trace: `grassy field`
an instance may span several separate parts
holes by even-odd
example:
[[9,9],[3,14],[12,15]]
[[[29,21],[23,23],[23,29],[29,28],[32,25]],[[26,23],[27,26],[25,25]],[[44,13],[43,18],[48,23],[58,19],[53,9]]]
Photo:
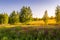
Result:
[[[25,23],[20,23],[12,25],[10,24],[2,24],[1,23],[0,28],[3,27],[14,27],[18,26],[25,27],[30,27],[28,26],[33,27],[33,26],[36,27],[41,27],[41,26],[45,27],[45,22],[42,20],[38,21],[32,21]],[[47,23],[49,24],[47,25],[54,25],[52,26],[50,27],[56,27],[54,26],[56,23],[55,19],[49,19]]]
[[[55,25],[56,23],[55,19],[51,19],[53,20],[48,20],[48,25],[43,25],[45,24],[43,20],[37,21],[32,21],[28,23],[22,23],[21,25],[21,23],[13,25],[8,24],[4,24],[0,25],[0,40],[59,40],[60,38],[60,25]],[[52,25],[51,26],[51,24],[52,24]]]
[[[35,25],[44,25],[46,23],[42,20],[38,21],[32,21],[26,24]],[[50,24],[56,24],[56,20],[54,19],[49,19],[47,23]]]
[[22,27],[18,26],[20,27],[17,26],[16,27],[6,28],[7,27],[0,28],[0,40],[59,40],[60,38],[60,28],[46,28],[34,27]]

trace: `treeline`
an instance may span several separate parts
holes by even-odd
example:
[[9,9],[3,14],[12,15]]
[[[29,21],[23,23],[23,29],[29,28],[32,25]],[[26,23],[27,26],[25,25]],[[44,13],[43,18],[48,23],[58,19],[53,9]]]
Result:
[[[30,7],[26,7],[24,6],[22,7],[20,12],[13,11],[8,17],[8,14],[6,13],[0,14],[0,24],[14,24],[22,22],[21,23],[32,21],[35,20],[41,20],[41,19],[33,18],[32,15],[32,11]],[[59,4],[56,8],[55,14],[55,18],[57,23],[60,24],[60,7]],[[47,10],[46,9],[42,18],[43,21],[44,19],[44,21],[47,25],[47,22],[49,18]],[[53,17],[50,18],[53,19]]]
[[11,24],[20,23],[21,22],[22,23],[27,22],[32,20],[32,13],[30,7],[26,7],[24,6],[22,7],[20,12],[13,11],[8,17],[8,14],[6,13],[0,14],[0,24],[9,24],[7,23]]

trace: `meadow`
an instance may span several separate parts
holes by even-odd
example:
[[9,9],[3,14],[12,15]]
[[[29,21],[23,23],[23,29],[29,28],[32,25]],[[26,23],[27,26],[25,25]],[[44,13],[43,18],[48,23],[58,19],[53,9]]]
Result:
[[[42,20],[38,20],[36,21],[32,21],[24,23],[19,23],[11,25],[12,24],[0,24],[0,28],[3,27],[11,27],[20,26],[25,27],[32,26],[30,27],[34,26],[38,27],[41,26],[45,26],[45,22]],[[47,21],[48,25],[55,25],[56,24],[56,20],[54,19],[50,19]]]
[[33,21],[26,23],[21,23],[13,25],[9,24],[1,24],[0,27],[0,40],[59,40],[60,38],[60,29],[58,25],[55,25],[56,23],[55,19],[51,19],[51,21],[49,18],[48,22],[48,26],[47,24],[46,26],[43,20],[37,21]]
[[[1,0],[0,3],[0,40],[60,40],[60,10],[59,1],[55,0],[54,1],[50,0],[52,1],[46,0],[41,1],[43,0],[29,0],[31,1],[27,0],[23,0],[25,1],[19,0],[8,0],[6,1],[2,0],[4,1]],[[56,5],[56,9],[55,7]]]
[[[46,23],[42,20],[38,20],[40,21],[32,21],[27,23],[27,24],[34,25],[44,25]],[[46,22],[49,24],[53,24],[51,25],[56,24],[56,20],[54,19],[50,19]]]
[[9,28],[5,27],[0,28],[0,40],[59,40],[60,38],[60,28],[46,28],[34,27],[22,27],[18,26],[20,27],[16,26],[18,27],[13,27]]

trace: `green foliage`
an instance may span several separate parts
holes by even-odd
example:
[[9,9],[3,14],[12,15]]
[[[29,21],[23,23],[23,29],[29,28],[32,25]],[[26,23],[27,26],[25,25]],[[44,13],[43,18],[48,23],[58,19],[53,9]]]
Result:
[[8,40],[8,38],[6,37],[4,37],[0,40]]
[[[42,19],[40,18],[33,18],[32,16],[32,12],[30,7],[26,7],[24,6],[22,7],[20,12],[17,12],[13,11],[10,15],[9,17],[7,13],[0,14],[0,24],[9,24],[7,23],[11,24],[15,24],[20,22],[23,23],[29,23],[27,22],[34,20],[32,21],[37,21],[44,20],[45,24],[49,24],[47,22],[49,18],[48,15],[47,10],[46,10],[44,15]],[[55,13],[56,17],[54,17],[53,16],[49,19],[55,19],[56,18],[56,21],[59,25],[60,23],[60,6],[57,6],[56,8],[56,12]]]
[[9,21],[8,16],[8,14],[6,13],[4,13],[3,17],[4,15],[4,18],[3,23],[6,24],[8,24],[8,19]]
[[43,15],[43,19],[45,23],[45,24],[49,24],[47,23],[48,21],[48,16],[47,11],[46,9],[44,16]]
[[20,13],[20,22],[27,22],[32,20],[32,13],[30,7],[25,7],[23,6]]
[[9,22],[10,24],[14,24],[19,22],[19,15],[14,11],[13,11],[10,16],[9,18]]
[[0,24],[8,24],[8,14],[4,13],[5,14],[0,14]]
[[0,24],[3,24],[3,18],[4,18],[3,14],[0,14]]
[[57,5],[55,14],[56,16],[56,21],[59,25],[60,23],[60,6],[58,6]]
[[33,18],[33,21],[39,21],[43,19],[40,18]]
[[60,29],[56,29],[52,28],[54,29],[48,28],[37,28],[39,29],[35,28],[35,30],[33,26],[33,28],[31,27],[25,28],[27,27],[20,27],[16,28],[18,27],[15,27],[11,28],[0,28],[0,40],[59,40],[60,38]]

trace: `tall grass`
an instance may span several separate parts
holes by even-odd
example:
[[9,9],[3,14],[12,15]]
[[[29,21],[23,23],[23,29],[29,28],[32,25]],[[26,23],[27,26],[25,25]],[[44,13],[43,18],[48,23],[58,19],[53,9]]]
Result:
[[28,27],[13,27],[11,28],[0,28],[0,40],[59,40],[60,38],[60,29],[56,28],[40,28]]

